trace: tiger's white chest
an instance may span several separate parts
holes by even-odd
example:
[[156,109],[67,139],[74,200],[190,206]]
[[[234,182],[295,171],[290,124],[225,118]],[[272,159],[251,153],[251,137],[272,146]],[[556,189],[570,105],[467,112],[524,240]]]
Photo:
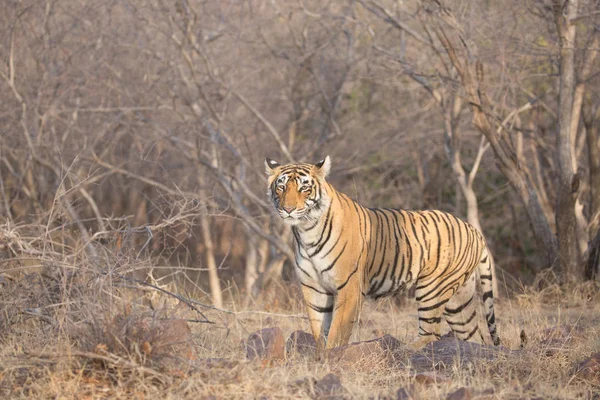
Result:
[[337,272],[334,268],[326,270],[330,265],[325,259],[319,259],[315,257],[312,262],[318,275],[318,281],[323,288],[333,293],[337,292],[336,278]]
[[321,288],[326,290],[331,293],[335,293],[337,290],[336,280],[339,280],[338,274],[338,265],[340,261],[340,257],[345,249],[339,246],[336,239],[332,240],[331,238],[323,244],[323,238],[316,235],[305,235],[299,238],[299,245],[296,250],[296,258],[297,274],[300,280],[304,282],[312,281],[314,283],[318,283]]

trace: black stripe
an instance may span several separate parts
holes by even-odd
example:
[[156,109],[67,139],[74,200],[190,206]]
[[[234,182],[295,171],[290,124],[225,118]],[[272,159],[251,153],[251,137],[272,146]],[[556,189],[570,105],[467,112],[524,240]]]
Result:
[[343,247],[339,254],[337,256],[329,266],[321,271],[321,274],[332,269],[337,261],[341,256],[348,243],[349,242],[346,242]]
[[[309,256],[312,257],[319,253],[328,241],[331,236],[333,229],[333,216],[329,214],[332,207],[329,207],[324,228],[321,232],[319,239],[314,243],[308,245],[308,247],[313,247],[317,246],[316,250]],[[325,231],[328,231],[325,241],[321,243]]]
[[318,293],[327,295],[328,296],[332,296],[334,295],[326,292],[324,292],[310,285],[306,284],[302,282],[300,282],[302,286],[303,286],[314,291]]
[[456,326],[464,326],[471,322],[476,315],[477,314],[476,310],[474,310],[470,317],[466,320],[461,322],[454,322],[448,319],[446,319],[446,320],[449,325]]
[[492,275],[480,275],[480,280],[486,279],[487,280],[492,280]]
[[[405,233],[405,240],[402,241],[408,251],[408,261],[406,264],[404,257],[406,252],[402,252],[402,257],[401,270],[396,281],[396,286],[402,280],[406,278],[407,273],[411,270],[413,263],[413,253],[412,244],[414,241],[409,240]],[[400,245],[400,238],[396,234],[396,230],[394,230],[394,236],[396,240],[396,250],[399,254],[401,252]],[[406,225],[406,221],[402,212],[398,212],[398,216],[402,217],[403,225],[404,226]],[[397,228],[398,232],[402,237],[402,231],[400,227],[400,223],[401,222],[397,221]],[[412,223],[411,222],[409,217],[408,223]],[[397,264],[397,256],[395,262]]]
[[306,275],[307,275],[307,276],[312,278],[312,276],[305,270],[298,265],[298,263],[296,263],[296,267]]
[[343,284],[338,287],[337,288],[338,291],[344,288],[347,284],[352,276],[357,272],[358,268],[358,265],[354,270],[348,277],[347,279]]
[[484,293],[483,294],[483,301],[485,304],[485,301],[489,298],[493,299],[493,291],[488,291]]
[[433,324],[434,323],[440,323],[441,321],[441,317],[433,317],[427,318],[423,317],[419,317],[419,321],[423,321],[427,323]]
[[473,299],[473,297],[472,297],[465,303],[464,303],[457,308],[455,309],[450,309],[447,307],[445,308],[445,312],[449,314],[456,314],[462,312],[466,307],[470,305]]
[[424,312],[433,310],[438,308],[442,306],[448,302],[448,300],[442,300],[442,301],[431,306],[425,307],[419,307],[418,310],[420,312]]
[[321,313],[329,313],[333,312],[333,306],[323,307],[317,306],[312,304],[308,302],[306,302],[306,305],[315,311]]
[[[433,289],[432,289],[420,296],[415,298],[418,302],[424,299],[428,296],[437,291],[439,293],[432,297],[438,297],[449,290],[455,287],[458,288],[460,285],[459,281],[463,278],[464,274],[460,274],[459,276],[452,280],[448,281],[452,276],[452,275],[441,277],[441,281],[431,282],[436,284]],[[430,285],[426,285],[424,286],[420,286],[421,289],[425,288]]]
[[437,248],[436,261],[434,265],[435,265],[431,274],[430,274],[426,276],[429,276],[435,273],[437,273],[437,270],[439,266],[441,247],[441,239],[440,232],[438,224],[433,217],[434,216],[431,216],[431,220],[433,224],[436,231],[438,241]]
[[322,258],[324,258],[328,256],[336,247],[340,240],[342,236],[342,233],[340,233],[337,238],[335,242],[331,247],[325,254],[321,255]]
[[463,252],[463,247],[462,249],[463,243],[463,238],[462,229],[461,229],[464,224],[463,221],[462,221],[455,216],[451,214],[450,214],[454,220],[454,226],[457,228],[458,232],[458,245],[457,250],[458,254],[462,254],[460,253]]
[[439,339],[441,336],[438,334],[424,331],[423,329],[422,332],[419,332],[419,336],[434,336]]
[[464,340],[469,340],[478,330],[478,325],[474,325],[476,326],[474,328]]
[[358,209],[357,204],[356,202],[352,201],[352,206],[353,206],[358,217],[359,225],[359,232],[362,232],[362,224],[361,215]]
[[381,213],[382,219],[381,221],[382,223],[380,227],[381,229],[381,240],[379,244],[380,253],[382,257],[384,257],[387,244],[387,237],[386,233],[389,232],[389,219],[386,212],[382,210],[378,209],[374,210],[379,213]]
[[430,212],[427,211],[425,212],[420,212],[419,215],[421,218],[421,219],[426,221],[427,223],[428,224],[424,223],[421,224],[422,230],[423,230],[429,234],[430,232],[427,225],[428,225],[429,222],[426,217],[426,214]]
[[327,238],[326,236],[325,242],[330,238],[331,232],[333,228],[333,216],[331,213],[332,206],[331,205],[328,209],[324,225],[318,240],[314,243],[310,244],[310,247],[314,247],[320,244],[326,231],[328,231]]
[[[369,218],[371,235],[370,236],[369,244],[373,244],[373,238],[374,236],[376,241],[377,239],[377,234],[376,227],[373,221],[373,218],[377,218],[376,217],[373,212],[370,212],[366,214]],[[368,277],[370,277],[373,266],[375,262],[376,256],[376,251],[374,251],[370,246],[368,255],[373,258],[372,259],[367,270]],[[373,233],[374,229],[375,231],[375,236]]]

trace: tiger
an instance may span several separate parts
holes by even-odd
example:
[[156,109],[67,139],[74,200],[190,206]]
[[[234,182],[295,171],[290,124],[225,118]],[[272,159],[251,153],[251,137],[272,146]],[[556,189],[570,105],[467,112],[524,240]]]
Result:
[[[492,257],[482,234],[471,225],[446,212],[436,210],[414,211],[384,208],[365,208],[345,194],[338,191],[326,180],[331,168],[331,160],[329,156],[316,164],[302,163],[281,164],[266,157],[265,166],[268,177],[268,196],[282,222],[290,225],[293,236],[296,271],[318,353],[347,344],[365,299],[394,295],[404,289],[414,287],[418,310],[419,336],[410,345],[416,349],[441,338],[442,316],[458,339],[486,343],[501,344],[496,329],[492,283]],[[476,299],[476,268],[478,268],[486,321],[490,337],[485,339],[479,328]]]

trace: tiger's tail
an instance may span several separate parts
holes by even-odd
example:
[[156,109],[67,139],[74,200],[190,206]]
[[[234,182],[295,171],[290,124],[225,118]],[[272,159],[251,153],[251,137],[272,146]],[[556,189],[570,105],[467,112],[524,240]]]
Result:
[[479,275],[481,287],[486,320],[489,331],[494,345],[500,345],[500,339],[497,333],[494,308],[494,301],[492,269],[493,258],[487,247],[485,247],[482,253],[481,260],[478,266],[479,270]]

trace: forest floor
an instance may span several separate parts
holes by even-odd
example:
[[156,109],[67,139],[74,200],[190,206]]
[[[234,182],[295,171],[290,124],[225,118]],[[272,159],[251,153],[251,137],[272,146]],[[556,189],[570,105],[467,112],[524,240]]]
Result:
[[[420,354],[405,347],[417,334],[416,303],[407,300],[400,308],[397,301],[367,302],[351,341],[365,341],[390,335],[398,340],[394,349],[368,350],[363,360],[354,353],[347,357],[316,360],[311,351],[298,347],[282,355],[283,342],[296,330],[310,331],[296,288],[280,285],[268,301],[244,307],[234,303],[227,304],[228,312],[207,309],[193,303],[184,304],[167,293],[130,281],[110,278],[110,273],[82,277],[66,268],[54,276],[45,265],[41,271],[0,274],[0,396],[4,398],[43,398],[66,399],[110,398],[137,399],[281,398],[500,399],[553,399],[600,398],[600,359],[588,361],[589,369],[581,370],[581,363],[600,350],[600,308],[596,287],[582,286],[570,291],[551,285],[542,291],[522,290],[498,301],[496,307],[497,322],[502,343],[501,351],[476,354],[461,348],[450,359],[429,349]],[[267,337],[267,353],[248,360],[248,337],[261,329],[276,336]],[[521,330],[526,333],[527,342],[521,350]],[[416,366],[417,355],[427,361]]]

